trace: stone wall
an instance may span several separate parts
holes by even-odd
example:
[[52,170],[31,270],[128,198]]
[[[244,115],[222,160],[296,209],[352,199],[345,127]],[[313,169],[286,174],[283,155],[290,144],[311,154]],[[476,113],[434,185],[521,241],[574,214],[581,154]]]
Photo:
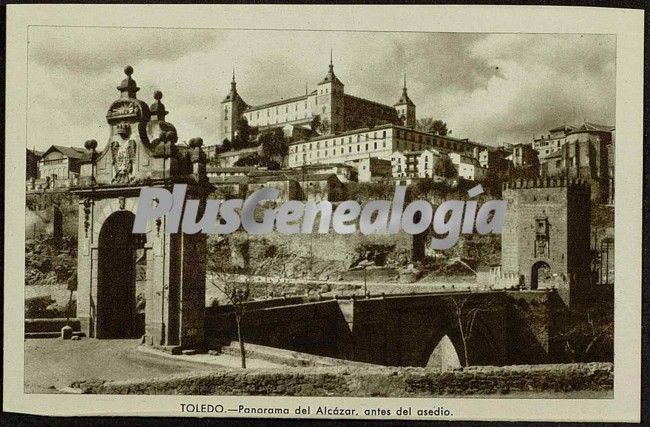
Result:
[[372,259],[377,265],[388,266],[403,266],[411,262],[413,237],[405,233],[400,233],[393,235],[364,235],[360,233],[349,235],[340,235],[335,233],[283,235],[276,232],[264,235],[251,235],[241,231],[227,236],[210,236],[208,241],[211,269],[239,269],[255,274],[279,277],[298,278],[307,277],[336,280],[340,274],[355,266],[363,259]]
[[559,397],[565,397],[562,393],[592,392],[589,397],[608,397],[613,389],[613,365],[609,363],[494,367],[475,367],[449,371],[421,368],[375,368],[345,367],[297,368],[287,367],[280,370],[237,370],[219,369],[207,374],[180,375],[157,379],[118,381],[84,381],[72,385],[86,393],[105,394],[252,395],[387,397],[418,397],[454,395],[502,395],[524,393],[535,398],[534,393],[544,393],[545,398],[551,393],[557,393]]

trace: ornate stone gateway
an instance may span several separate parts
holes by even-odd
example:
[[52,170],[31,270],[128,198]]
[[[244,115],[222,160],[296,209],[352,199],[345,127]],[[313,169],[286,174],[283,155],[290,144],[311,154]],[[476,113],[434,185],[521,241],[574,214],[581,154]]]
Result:
[[129,66],[124,69],[127,76],[117,88],[122,96],[110,106],[106,118],[110,127],[110,135],[104,147],[97,152],[97,141],[87,141],[88,159],[81,169],[80,186],[73,191],[79,196],[78,285],[77,315],[87,336],[98,338],[120,338],[141,337],[144,343],[156,346],[196,347],[203,343],[205,299],[205,236],[164,233],[166,218],[150,223],[145,234],[133,234],[132,230],[140,189],[145,186],[157,186],[171,189],[175,183],[187,183],[187,195],[204,201],[210,189],[205,173],[205,156],[200,138],[191,138],[189,146],[175,144],[178,139],[173,125],[165,121],[167,112],[161,101],[162,93],[156,91],[151,107],[135,96],[139,89],[131,76],[134,70]]

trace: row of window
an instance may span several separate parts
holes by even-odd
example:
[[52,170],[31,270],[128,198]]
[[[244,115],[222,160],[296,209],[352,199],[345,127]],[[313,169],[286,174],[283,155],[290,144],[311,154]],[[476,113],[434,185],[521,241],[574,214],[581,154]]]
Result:
[[[255,119],[260,120],[260,113],[265,110],[258,110],[253,112],[245,113],[244,116],[249,122]],[[293,111],[298,112],[299,107],[300,103],[297,102],[293,104]],[[272,108],[265,109],[266,113],[266,117],[271,117]],[[288,104],[284,106],[284,113],[288,114],[290,109],[290,105]],[[308,108],[308,104],[305,100],[301,109],[306,111]],[[280,105],[275,108],[275,114],[277,117],[280,113]]]
[[[353,153],[353,146],[347,146],[347,153],[344,147],[340,147],[337,151],[337,148],[328,149],[322,150],[323,158],[330,156],[349,154]],[[356,144],[356,153],[361,152],[363,146],[365,152],[369,151],[371,146],[374,151],[381,148],[386,149],[387,147],[387,142],[383,141],[381,145],[376,141],[371,145],[366,142],[365,147],[361,144]],[[317,150],[313,152],[310,151],[309,153],[305,152],[305,148],[303,144],[303,149],[302,160],[305,161],[308,159],[317,158],[321,158],[321,151]],[[295,154],[294,159],[297,163],[299,156],[298,158],[298,154]],[[296,150],[291,151],[295,153],[298,151]]]

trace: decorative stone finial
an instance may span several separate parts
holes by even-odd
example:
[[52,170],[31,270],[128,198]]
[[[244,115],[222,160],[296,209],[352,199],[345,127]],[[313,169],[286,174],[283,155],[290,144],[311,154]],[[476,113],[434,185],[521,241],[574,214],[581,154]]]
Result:
[[160,90],[155,90],[154,95],[155,102],[150,105],[150,109],[151,113],[157,117],[161,121],[165,119],[165,117],[168,113],[165,108],[164,104],[161,101],[163,94]]
[[132,66],[128,65],[124,68],[124,72],[127,77],[121,81],[121,84],[116,88],[121,92],[123,97],[136,98],[136,93],[139,89],[135,81],[131,77],[134,71]]
[[89,140],[87,140],[84,144],[85,148],[89,151],[93,151],[96,149],[97,145],[97,141],[93,139]]

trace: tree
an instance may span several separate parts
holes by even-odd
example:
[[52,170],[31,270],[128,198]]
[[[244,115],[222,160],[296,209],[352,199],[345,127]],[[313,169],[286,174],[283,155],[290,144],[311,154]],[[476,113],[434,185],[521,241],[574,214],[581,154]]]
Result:
[[434,164],[433,171],[434,175],[440,176],[446,178],[453,178],[458,176],[458,172],[450,157],[445,155],[444,155]]
[[284,132],[279,128],[273,129],[275,130],[261,133],[258,140],[262,147],[262,153],[264,158],[268,160],[282,160],[288,153],[288,143],[284,135]]
[[232,145],[231,141],[227,138],[225,138],[220,146],[217,147],[217,153],[221,153],[229,151],[232,149]]
[[313,116],[311,121],[310,124],[310,129],[311,127],[312,132],[318,132],[321,126],[321,118],[319,114]]
[[251,128],[248,123],[247,119],[244,117],[240,117],[237,121],[237,134],[239,138],[240,142],[243,146],[248,146],[250,142]]
[[320,125],[318,129],[318,132],[322,134],[329,134],[331,129],[331,124],[329,120],[327,119],[322,119]]
[[472,337],[474,330],[476,318],[480,313],[496,311],[495,300],[491,297],[487,297],[483,295],[470,294],[464,295],[455,295],[443,298],[455,322],[459,332],[463,347],[463,353],[462,362],[464,367],[469,366],[468,345]]
[[436,135],[445,136],[452,133],[450,129],[448,130],[446,122],[445,122],[441,120],[435,120],[433,123],[432,127],[430,128],[430,132]]
[[234,162],[233,166],[238,167],[255,166],[259,166],[261,162],[261,158],[257,153],[253,153],[253,154],[243,157],[241,157]]
[[424,118],[416,120],[416,130],[434,134],[436,135],[445,136],[452,133],[447,127],[446,122],[428,117]]
[[210,279],[211,284],[217,288],[226,298],[233,308],[236,325],[237,335],[240,350],[241,362],[241,367],[246,369],[246,356],[245,347],[242,329],[246,306],[246,302],[250,297],[250,285],[249,281],[241,282],[237,281],[226,273],[213,273]]
[[566,355],[571,362],[587,362],[599,360],[603,358],[607,359],[613,355],[614,324],[613,317],[613,304],[608,301],[594,307],[578,307],[567,310],[564,314],[563,330],[550,338],[561,344]]

